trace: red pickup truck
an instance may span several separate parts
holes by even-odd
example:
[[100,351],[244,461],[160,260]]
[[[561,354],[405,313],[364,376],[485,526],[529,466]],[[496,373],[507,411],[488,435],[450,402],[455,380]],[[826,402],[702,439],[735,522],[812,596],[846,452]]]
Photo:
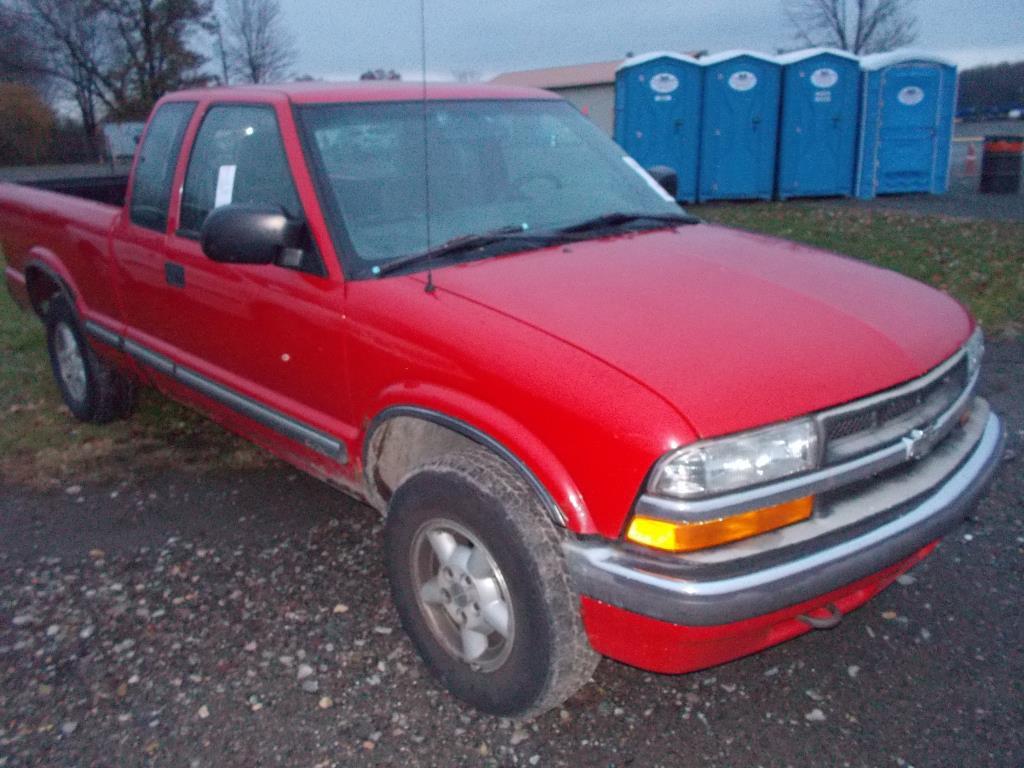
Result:
[[965,516],[999,463],[1002,423],[975,393],[983,347],[981,331],[955,300],[900,275],[795,244],[702,223],[682,211],[652,177],[567,104],[545,91],[499,87],[298,84],[180,92],[160,100],[151,117],[120,207],[49,191],[0,184],[0,230],[12,295],[44,319],[56,382],[75,417],[100,422],[129,414],[138,385],[154,386],[386,514],[386,568],[401,621],[428,666],[453,693],[487,712],[526,715],[555,706],[588,680],[601,654],[659,673],[681,673],[721,663],[838,621],[922,558]]

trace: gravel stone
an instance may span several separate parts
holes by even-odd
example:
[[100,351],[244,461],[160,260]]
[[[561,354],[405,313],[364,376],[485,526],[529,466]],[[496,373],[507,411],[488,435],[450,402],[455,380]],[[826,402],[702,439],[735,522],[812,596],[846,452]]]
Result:
[[[1024,634],[1024,582],[1004,576],[1019,571],[1024,541],[1024,473],[1013,472],[1018,463],[1001,465],[988,497],[968,520],[912,571],[913,587],[884,590],[867,610],[851,611],[832,632],[815,632],[721,668],[691,675],[653,675],[606,659],[590,684],[558,708],[527,723],[487,716],[461,706],[434,680],[401,630],[387,593],[380,514],[273,462],[260,470],[174,468],[145,472],[127,461],[116,484],[69,477],[45,492],[0,482],[0,767],[168,766],[231,768],[253,766],[531,766],[690,765],[718,768],[763,764],[810,768],[825,765],[975,765],[1024,766],[1018,683],[1024,676],[1024,657],[1014,652]],[[1009,442],[1019,455],[1024,438],[1024,344],[992,341],[981,390],[1005,420]],[[73,483],[88,489],[79,495],[63,493]]]

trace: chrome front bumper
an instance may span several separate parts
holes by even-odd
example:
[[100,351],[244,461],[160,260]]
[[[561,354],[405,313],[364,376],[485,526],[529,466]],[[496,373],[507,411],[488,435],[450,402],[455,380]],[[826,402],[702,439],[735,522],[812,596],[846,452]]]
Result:
[[1004,440],[1003,427],[983,399],[975,399],[969,418],[923,459],[903,463],[875,477],[835,490],[812,520],[692,556],[661,555],[627,543],[610,544],[605,540],[573,539],[563,545],[572,579],[580,594],[663,621],[690,626],[720,625],[758,616],[815,598],[870,575],[904,559],[958,525],[980,497],[999,464]]

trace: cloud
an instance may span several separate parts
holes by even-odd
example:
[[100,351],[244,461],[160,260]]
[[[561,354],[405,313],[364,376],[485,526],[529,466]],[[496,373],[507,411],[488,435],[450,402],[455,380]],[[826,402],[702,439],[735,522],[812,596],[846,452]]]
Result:
[[[770,52],[793,44],[793,33],[782,10],[782,0],[638,0],[625,3],[620,0],[513,0],[503,3],[468,3],[463,0],[425,0],[428,70],[442,77],[463,69],[487,73],[606,60],[624,56],[627,51],[756,49]],[[287,22],[301,43],[298,70],[315,75],[358,73],[375,67],[394,68],[411,78],[420,68],[420,0],[345,0],[290,0],[282,4]],[[1020,0],[930,0],[915,4],[923,32],[916,47],[945,54],[967,66],[1021,57]]]

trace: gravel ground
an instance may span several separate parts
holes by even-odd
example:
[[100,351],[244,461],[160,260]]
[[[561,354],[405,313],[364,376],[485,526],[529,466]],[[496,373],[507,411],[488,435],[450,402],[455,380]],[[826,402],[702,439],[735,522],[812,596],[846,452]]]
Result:
[[452,701],[425,673],[397,625],[383,576],[379,519],[371,510],[287,469],[194,476],[172,473],[111,486],[82,484],[46,494],[0,487],[0,766],[247,766],[420,765],[909,766],[1021,766],[1024,762],[1024,616],[1021,611],[1024,532],[1019,452],[1024,434],[1024,342],[991,344],[984,390],[1007,422],[1010,439],[1004,467],[976,516],[944,541],[934,556],[831,632],[816,632],[755,656],[689,676],[655,676],[606,660],[589,685],[563,707],[525,724],[481,716]]

